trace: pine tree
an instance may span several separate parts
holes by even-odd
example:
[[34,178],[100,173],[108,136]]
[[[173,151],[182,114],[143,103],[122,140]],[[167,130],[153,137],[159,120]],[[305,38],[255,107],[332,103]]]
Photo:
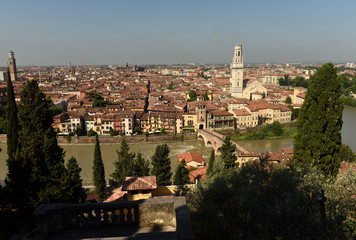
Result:
[[98,135],[96,135],[95,147],[94,152],[93,172],[93,183],[95,187],[95,191],[97,202],[102,202],[103,200],[105,190],[106,186],[105,174],[103,162],[101,154],[100,146],[98,138]]
[[333,177],[336,176],[339,170],[340,162],[339,154],[341,145],[341,133],[342,123],[343,102],[341,98],[341,85],[340,80],[337,76],[337,70],[332,63],[326,63],[310,79],[310,84],[307,91],[306,96],[299,115],[297,123],[297,134],[294,140],[294,149],[293,160],[299,165],[304,165],[308,164],[315,166],[323,172],[325,176]]
[[125,177],[134,175],[133,172],[133,167],[135,155],[134,153],[129,153],[130,148],[129,147],[127,143],[125,138],[124,137],[121,143],[120,150],[121,151],[117,151],[118,159],[114,162],[115,170],[111,175],[111,178],[109,182],[111,186],[112,185],[123,184]]
[[65,202],[71,203],[75,203],[82,202],[85,200],[85,195],[84,190],[82,184],[82,180],[80,176],[81,170],[82,170],[78,165],[76,158],[72,157],[68,160],[67,167],[67,175],[65,179],[64,178],[68,198],[64,200],[66,201]]
[[213,173],[215,158],[215,153],[214,149],[211,149],[211,153],[209,159],[207,173],[208,176],[211,176]]
[[174,177],[173,185],[181,185],[188,184],[190,182],[189,177],[189,170],[185,167],[187,166],[185,160],[183,159],[177,167]]
[[142,153],[139,152],[136,157],[133,164],[132,169],[132,176],[148,176],[150,171],[149,166],[149,162],[142,157]]
[[235,162],[237,159],[236,155],[234,154],[235,152],[236,147],[235,144],[232,143],[230,136],[227,135],[224,139],[224,143],[223,144],[220,148],[221,152],[221,158],[224,163],[225,167],[226,170],[235,166]]
[[151,173],[151,174],[156,176],[157,178],[157,184],[160,186],[164,186],[172,184],[171,183],[171,179],[170,181],[172,175],[171,170],[171,162],[169,156],[169,152],[170,152],[169,148],[166,143],[162,145],[158,145],[155,150],[155,152],[151,159],[151,163],[153,167]]

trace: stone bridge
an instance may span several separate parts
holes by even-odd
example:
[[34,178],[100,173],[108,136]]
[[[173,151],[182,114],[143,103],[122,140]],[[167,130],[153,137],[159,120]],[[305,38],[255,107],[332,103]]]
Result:
[[[197,137],[200,137],[204,140],[205,146],[212,146],[216,154],[220,154],[221,153],[219,148],[223,145],[224,140],[225,136],[221,134],[211,130],[207,129],[199,129],[197,135]],[[243,148],[239,145],[235,143],[234,144],[236,145],[236,149],[235,151],[236,155],[238,155],[242,152],[246,153],[250,153],[247,150]]]

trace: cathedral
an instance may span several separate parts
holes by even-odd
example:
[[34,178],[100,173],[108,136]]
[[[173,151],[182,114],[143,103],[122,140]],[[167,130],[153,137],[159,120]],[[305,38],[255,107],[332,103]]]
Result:
[[244,70],[242,52],[242,45],[237,45],[234,49],[234,54],[232,62],[230,66],[231,70],[231,74],[230,83],[231,83],[230,92],[232,97],[241,98],[246,98],[252,100],[264,99],[267,95],[267,90],[260,82],[252,80],[247,79],[243,80],[243,72]]

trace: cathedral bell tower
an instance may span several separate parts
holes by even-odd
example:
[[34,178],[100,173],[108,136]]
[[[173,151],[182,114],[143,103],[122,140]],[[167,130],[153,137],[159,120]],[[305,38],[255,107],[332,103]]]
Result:
[[16,61],[14,57],[14,52],[12,51],[10,51],[9,56],[9,63],[8,63],[9,65],[10,77],[12,81],[18,80],[17,79],[17,74],[16,65]]
[[243,94],[243,64],[242,49],[242,45],[236,45],[234,49],[234,54],[232,62],[230,66],[231,72],[231,76],[230,80],[231,86],[230,88],[231,96],[239,98],[242,98]]

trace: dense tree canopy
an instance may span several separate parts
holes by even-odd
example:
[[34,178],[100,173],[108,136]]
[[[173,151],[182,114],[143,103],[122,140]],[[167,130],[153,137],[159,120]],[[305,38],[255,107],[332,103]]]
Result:
[[356,188],[356,182],[355,173],[344,176],[339,176],[334,185],[325,185],[323,176],[317,170],[306,168],[302,169],[290,168],[280,165],[266,165],[262,163],[255,162],[250,164],[246,164],[239,168],[225,171],[210,178],[204,183],[199,185],[195,193],[190,195],[187,202],[190,212],[196,239],[321,239],[352,239],[352,233],[355,238],[355,231],[348,225],[356,224],[352,218],[356,205],[352,195]]
[[197,99],[197,95],[195,90],[190,90],[189,95],[189,101],[196,101]]
[[332,177],[337,175],[340,164],[340,158],[339,154],[341,145],[341,134],[342,122],[343,102],[341,98],[341,84],[339,78],[337,78],[337,69],[333,64],[329,63],[323,65],[310,79],[310,85],[307,91],[305,100],[299,114],[297,125],[297,134],[294,140],[294,154],[293,158],[297,164],[301,165],[310,164],[317,167],[327,176]]

